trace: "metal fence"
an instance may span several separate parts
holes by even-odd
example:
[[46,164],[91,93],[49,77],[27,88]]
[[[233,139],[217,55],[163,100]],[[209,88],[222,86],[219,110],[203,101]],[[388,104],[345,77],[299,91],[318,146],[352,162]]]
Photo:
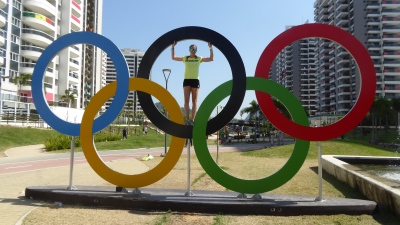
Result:
[[23,126],[27,127],[44,128],[50,128],[40,117],[38,114],[29,113],[31,114],[23,113],[17,113],[9,111],[7,111],[0,114],[0,125],[4,125]]

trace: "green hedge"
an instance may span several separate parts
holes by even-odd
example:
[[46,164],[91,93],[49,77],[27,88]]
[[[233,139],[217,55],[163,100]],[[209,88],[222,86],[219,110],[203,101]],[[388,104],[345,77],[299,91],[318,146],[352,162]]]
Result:
[[[44,144],[45,146],[46,151],[52,151],[64,149],[70,149],[71,145],[71,141],[72,137],[70,136],[65,135],[61,134],[59,134],[45,140]],[[94,141],[97,142],[114,141],[119,140],[121,139],[121,135],[112,133],[96,133],[94,136]],[[79,137],[75,137],[75,147],[80,147],[81,143],[80,144],[80,139]]]

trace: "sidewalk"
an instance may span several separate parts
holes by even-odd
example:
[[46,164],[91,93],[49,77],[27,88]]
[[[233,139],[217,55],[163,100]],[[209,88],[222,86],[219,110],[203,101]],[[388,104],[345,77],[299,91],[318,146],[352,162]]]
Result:
[[38,145],[33,145],[17,147],[8,149],[3,153],[7,156],[5,157],[18,157],[33,156],[45,154],[44,147],[43,143]]
[[[66,188],[69,183],[69,166],[64,166],[62,167],[51,168],[19,173],[0,175],[0,179],[2,184],[0,188],[0,224],[7,225],[22,224],[23,217],[38,206],[42,204],[40,201],[25,199],[24,194],[25,187],[34,186],[59,185],[65,185]],[[73,184],[86,185],[113,186],[97,175],[88,164],[80,164],[74,166],[74,171]],[[141,162],[133,158],[131,159],[118,160],[105,163],[112,169],[126,174],[141,173],[148,171],[149,168]],[[28,155],[33,155],[46,154],[41,151],[43,145],[33,145],[31,146],[20,147],[7,150],[6,152],[9,157],[24,157]]]

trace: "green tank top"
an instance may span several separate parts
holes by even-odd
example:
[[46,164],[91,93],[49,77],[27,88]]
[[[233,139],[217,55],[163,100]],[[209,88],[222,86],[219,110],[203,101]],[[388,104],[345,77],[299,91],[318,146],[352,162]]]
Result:
[[202,57],[198,56],[196,57],[198,58],[192,58],[188,56],[184,56],[182,60],[185,66],[184,79],[199,79],[199,66],[202,61]]

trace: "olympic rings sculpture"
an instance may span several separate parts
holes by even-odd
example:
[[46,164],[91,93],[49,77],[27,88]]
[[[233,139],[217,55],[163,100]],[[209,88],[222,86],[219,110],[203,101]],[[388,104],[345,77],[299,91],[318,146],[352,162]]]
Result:
[[[233,191],[252,194],[267,192],[279,187],[288,181],[298,172],[305,160],[308,152],[310,141],[328,140],[343,135],[359,124],[373,103],[375,92],[375,69],[368,52],[358,40],[340,28],[324,24],[306,24],[291,28],[278,35],[263,51],[256,68],[255,77],[246,77],[244,66],[241,57],[233,45],[224,37],[218,33],[209,29],[200,27],[184,27],[173,30],[160,37],[152,44],[143,57],[137,78],[129,78],[128,67],[120,50],[108,39],[98,34],[87,32],[77,32],[66,35],[56,40],[46,48],[38,60],[32,76],[32,94],[36,108],[43,119],[56,130],[67,135],[80,136],[83,152],[89,164],[100,177],[115,185],[128,188],[137,188],[149,185],[159,180],[169,173],[177,162],[181,154],[185,138],[193,138],[194,148],[200,163],[209,176],[221,185]],[[324,127],[313,128],[309,126],[305,111],[295,96],[279,84],[267,79],[272,62],[281,49],[299,39],[315,37],[328,39],[341,45],[354,57],[361,74],[360,94],[354,107],[340,122]],[[233,118],[242,103],[246,90],[255,90],[261,110],[275,127],[296,139],[293,152],[286,164],[276,173],[264,178],[255,180],[246,180],[234,177],[222,170],[213,160],[206,144],[205,136],[219,130]],[[152,65],[163,50],[173,42],[186,39],[198,39],[213,43],[226,57],[231,67],[233,79],[219,86],[210,93],[199,107],[193,127],[185,125],[179,105],[169,92],[159,85],[148,80]],[[81,124],[75,124],[64,121],[53,114],[45,100],[43,90],[43,77],[47,65],[57,52],[73,44],[91,44],[104,50],[112,59],[117,71],[116,80],[102,89],[93,96],[84,113]],[[111,169],[102,161],[93,142],[93,134],[109,125],[123,108],[130,90],[136,90],[144,112],[154,125],[173,136],[169,150],[165,157],[155,168],[142,174],[136,175],[122,174]],[[272,103],[271,94],[286,106],[292,117],[292,121],[284,117]],[[209,116],[217,104],[230,94],[227,104],[219,115],[209,121]],[[166,108],[170,116],[170,121],[158,111],[152,102],[151,95],[155,96]],[[101,116],[94,120],[99,108],[113,95],[114,99],[109,109]]]

